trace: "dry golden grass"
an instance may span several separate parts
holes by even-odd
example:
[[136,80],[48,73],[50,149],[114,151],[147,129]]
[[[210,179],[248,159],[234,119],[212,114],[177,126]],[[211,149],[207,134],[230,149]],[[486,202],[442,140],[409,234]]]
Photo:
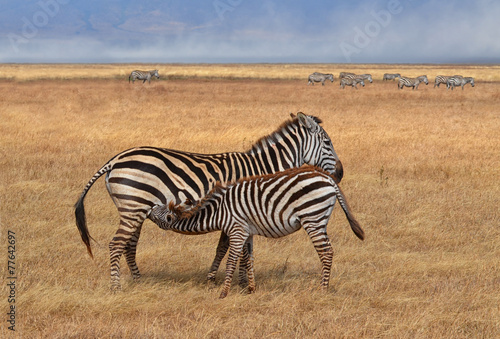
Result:
[[133,69],[145,70],[158,69],[160,76],[164,79],[202,78],[259,79],[306,80],[309,74],[316,71],[327,73],[333,73],[336,79],[340,71],[347,71],[359,74],[364,73],[371,73],[374,80],[381,80],[384,73],[400,73],[404,76],[414,77],[426,74],[433,84],[436,75],[452,75],[457,74],[474,77],[477,82],[500,82],[500,65],[441,65],[383,64],[82,64],[0,64],[0,79],[20,80],[75,79],[114,78],[127,79]]
[[[397,90],[395,83],[376,82],[358,90],[340,90],[337,83],[308,87],[297,69],[303,69],[306,77],[314,65],[289,65],[217,66],[232,71],[230,77],[255,78],[238,80],[216,79],[211,65],[176,66],[178,79],[130,85],[122,77],[137,65],[109,66],[108,79],[85,79],[89,73],[60,72],[57,78],[74,80],[24,80],[50,78],[52,69],[32,66],[15,80],[0,80],[1,173],[2,277],[6,277],[7,229],[17,232],[17,335],[24,338],[112,338],[492,338],[500,336],[500,234],[499,227],[500,183],[500,83],[487,83],[452,92],[421,85],[418,91]],[[219,235],[185,236],[163,231],[147,220],[138,247],[138,263],[144,278],[134,284],[122,259],[123,293],[109,293],[109,263],[107,246],[118,226],[117,213],[101,178],[86,197],[89,231],[99,244],[92,243],[96,260],[89,259],[74,223],[73,206],[87,181],[113,155],[132,146],[151,145],[207,153],[248,149],[259,137],[270,133],[297,110],[320,117],[344,165],[345,175],[341,185],[368,238],[362,243],[352,233],[340,208],[336,207],[329,229],[335,253],[330,292],[316,291],[320,277],[320,262],[304,231],[278,240],[255,238],[256,294],[244,296],[235,285],[226,300],[217,299],[224,272],[219,272],[217,289],[207,289],[205,279]],[[3,282],[1,333],[6,334],[7,288]],[[416,73],[439,74],[441,69],[409,67]],[[204,72],[213,79],[181,79]],[[265,71],[283,79],[263,80]],[[482,78],[487,81],[487,67],[482,67]],[[490,69],[496,80],[498,68]],[[363,70],[375,74],[381,69]]]

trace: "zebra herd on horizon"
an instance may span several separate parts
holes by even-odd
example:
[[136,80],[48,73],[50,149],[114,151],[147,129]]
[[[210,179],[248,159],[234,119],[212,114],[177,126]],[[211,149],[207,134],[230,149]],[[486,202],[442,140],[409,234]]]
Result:
[[[382,80],[384,81],[395,80],[399,78],[398,83],[398,89],[402,89],[405,87],[410,87],[414,90],[418,89],[420,83],[430,84],[426,75],[419,76],[415,78],[407,77],[403,76],[399,73],[384,73]],[[465,85],[470,83],[473,88],[475,84],[473,77],[464,77],[460,75],[447,76],[437,75],[435,79],[435,83],[434,88],[439,87],[440,84],[446,84],[447,88],[453,90],[456,86],[461,86],[463,91]],[[359,84],[364,88],[366,79],[372,84],[373,80],[370,74],[357,74],[349,72],[340,72],[339,76],[340,82],[340,88],[343,89],[348,86],[358,89],[357,85]],[[129,80],[133,83],[137,80],[143,80],[144,84],[147,80],[149,84],[152,77],[160,78],[158,70],[145,71],[135,70],[130,73]],[[308,76],[308,85],[314,85],[315,82],[320,82],[324,86],[326,80],[334,81],[334,75],[330,73],[326,73],[314,72]]]
[[[384,73],[382,80],[384,81],[395,80],[399,78],[397,85],[399,90],[405,87],[410,87],[414,90],[418,89],[419,83],[424,83],[428,85],[429,81],[426,75],[419,76],[414,78],[403,76],[398,73]],[[447,76],[439,75],[435,79],[435,83],[434,88],[439,86],[441,83],[446,84],[447,88],[453,90],[456,86],[461,86],[463,91],[465,85],[470,83],[473,88],[475,86],[474,77],[464,77],[460,75]],[[356,84],[361,84],[361,86],[365,86],[365,80],[367,80],[371,83],[373,82],[371,74],[362,74],[358,75],[350,72],[340,72],[339,76],[340,82],[340,88],[344,89],[346,85],[358,89]],[[332,83],[334,80],[333,74],[326,74],[318,72],[314,72],[308,76],[308,85],[310,84],[314,85],[314,82],[321,82],[323,86],[326,79],[330,80]]]
[[106,175],[106,187],[117,208],[120,218],[119,227],[109,245],[111,287],[112,291],[121,290],[120,273],[120,258],[124,256],[134,280],[141,277],[136,260],[136,251],[143,223],[148,218],[162,228],[185,234],[200,234],[220,230],[221,234],[214,259],[206,279],[212,282],[223,258],[229,249],[229,255],[226,266],[226,277],[220,298],[224,298],[228,293],[237,260],[240,261],[240,283],[251,293],[255,288],[253,272],[253,235],[261,235],[274,238],[282,237],[303,228],[309,236],[320,258],[322,265],[322,287],[327,290],[332,262],[332,249],[326,230],[336,200],[338,200],[354,233],[363,241],[365,234],[350,212],[344,195],[338,186],[343,176],[343,168],[329,136],[322,126],[319,118],[299,112],[272,133],[260,139],[246,152],[234,152],[214,154],[201,154],[154,147],[136,147],[117,154],[99,169],[88,182],[75,205],[75,215],[77,228],[90,256],[93,257],[90,242],[92,238],[87,227],[84,205],[84,200],[91,187],[101,176]]

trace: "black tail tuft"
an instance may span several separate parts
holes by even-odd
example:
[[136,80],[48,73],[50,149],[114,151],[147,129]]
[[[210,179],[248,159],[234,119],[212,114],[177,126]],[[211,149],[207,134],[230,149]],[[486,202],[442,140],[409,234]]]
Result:
[[363,240],[365,239],[365,235],[363,230],[356,219],[351,215],[347,215],[347,218],[351,227],[352,230],[359,239]]
[[85,195],[82,195],[75,205],[75,210],[76,224],[82,239],[87,248],[87,250],[91,258],[93,259],[93,256],[90,244],[90,239],[94,240],[90,235],[87,227],[86,220],[85,212],[83,203]]

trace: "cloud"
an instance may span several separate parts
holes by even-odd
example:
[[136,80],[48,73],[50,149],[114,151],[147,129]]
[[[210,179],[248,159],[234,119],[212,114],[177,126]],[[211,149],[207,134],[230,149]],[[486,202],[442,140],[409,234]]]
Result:
[[[301,0],[292,0],[287,2],[267,1],[258,4],[248,1],[220,0],[229,7],[216,8],[217,2],[162,3],[155,1],[145,4],[126,1],[113,3],[113,7],[100,3],[96,12],[92,6],[79,3],[77,7],[61,6],[58,15],[48,17],[47,23],[36,28],[36,34],[23,26],[42,9],[33,6],[30,12],[15,15],[1,27],[4,31],[0,56],[1,62],[350,62],[466,62],[500,60],[500,46],[495,35],[500,15],[500,3],[488,0],[469,2],[451,1],[447,2],[435,1],[383,0],[339,3],[320,1],[306,3]],[[9,33],[21,38],[17,40],[9,38]]]

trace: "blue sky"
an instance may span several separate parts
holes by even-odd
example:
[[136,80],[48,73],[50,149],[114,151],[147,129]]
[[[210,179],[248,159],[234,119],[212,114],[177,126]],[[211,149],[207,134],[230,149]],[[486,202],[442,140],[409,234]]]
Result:
[[379,63],[500,63],[500,1],[493,0],[431,1],[420,0],[330,1],[310,0],[262,1],[238,0],[174,1],[90,0],[86,1],[66,0],[0,0],[2,11],[0,15],[0,62],[133,62],[156,63],[183,62],[224,62]]

